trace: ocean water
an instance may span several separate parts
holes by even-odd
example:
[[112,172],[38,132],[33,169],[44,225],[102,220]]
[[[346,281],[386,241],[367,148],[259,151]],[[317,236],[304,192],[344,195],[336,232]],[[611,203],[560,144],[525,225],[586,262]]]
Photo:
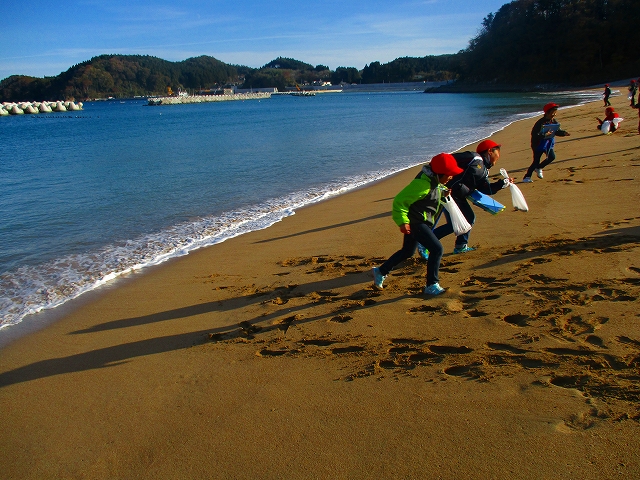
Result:
[[426,94],[415,92],[337,93],[303,97],[275,96],[270,99],[156,107],[148,107],[145,100],[88,102],[80,112],[0,117],[0,337],[15,324],[40,321],[35,313],[58,306],[128,273],[253,230],[267,228],[303,206],[344,192],[421,163],[440,152],[454,150],[487,137],[516,120],[539,115],[542,106],[550,100],[566,107],[600,99],[599,93],[582,91],[547,94]]

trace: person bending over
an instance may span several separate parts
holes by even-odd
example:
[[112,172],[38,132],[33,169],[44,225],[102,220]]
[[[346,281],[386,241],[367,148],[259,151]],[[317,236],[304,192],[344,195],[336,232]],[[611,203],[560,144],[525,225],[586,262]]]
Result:
[[[509,185],[509,179],[502,178],[492,183],[489,178],[489,169],[494,166],[500,157],[500,145],[491,140],[484,140],[477,145],[476,152],[470,151],[452,154],[459,168],[463,171],[446,184],[451,190],[451,196],[470,225],[474,225],[476,217],[467,197],[477,190],[486,195],[492,195]],[[470,231],[456,237],[453,254],[457,254],[475,250],[468,246]],[[447,218],[447,223],[436,228],[434,232],[438,240],[453,233],[453,228],[449,212],[444,210],[443,214]]]
[[392,217],[403,235],[403,243],[401,248],[379,267],[373,267],[374,286],[379,289],[383,289],[383,283],[391,270],[398,264],[413,255],[419,243],[426,246],[431,252],[427,262],[427,271],[426,286],[423,292],[427,295],[438,295],[446,291],[439,284],[439,268],[443,250],[442,245],[432,230],[436,221],[443,207],[442,198],[449,193],[444,185],[453,177],[462,172],[452,155],[445,153],[440,153],[432,158],[430,162],[425,165],[417,176],[394,198],[392,210]]
[[614,132],[618,129],[619,124],[623,119],[615,112],[613,107],[609,107],[605,109],[606,117],[605,115],[604,121],[597,117],[596,118],[599,124],[598,129],[604,134],[610,134]]

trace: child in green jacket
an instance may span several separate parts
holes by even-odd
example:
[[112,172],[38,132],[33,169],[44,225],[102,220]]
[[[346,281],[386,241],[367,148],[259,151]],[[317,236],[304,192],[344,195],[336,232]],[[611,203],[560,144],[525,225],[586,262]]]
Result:
[[415,179],[394,198],[392,213],[393,220],[399,227],[404,236],[402,248],[395,253],[379,267],[373,268],[374,286],[382,290],[385,278],[396,265],[413,255],[419,243],[426,247],[430,253],[427,262],[427,280],[424,293],[428,295],[436,295],[446,292],[439,284],[438,276],[440,263],[443,253],[443,247],[432,231],[435,222],[443,207],[441,199],[449,193],[444,185],[454,176],[463,172],[451,154],[441,153],[434,157],[422,169]]

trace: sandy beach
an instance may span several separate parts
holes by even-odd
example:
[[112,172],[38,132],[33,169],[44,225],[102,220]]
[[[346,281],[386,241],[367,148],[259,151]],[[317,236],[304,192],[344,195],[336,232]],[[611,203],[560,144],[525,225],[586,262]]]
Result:
[[[64,318],[0,349],[0,478],[181,479],[370,479],[477,478],[508,479],[624,479],[640,477],[640,317],[637,300],[640,293],[640,137],[637,131],[637,110],[630,109],[623,86],[611,102],[624,119],[618,132],[604,137],[596,128],[595,116],[604,117],[602,101],[559,111],[557,119],[572,136],[557,139],[555,160],[533,184],[518,183],[531,209],[527,213],[512,210],[508,188],[494,196],[508,208],[496,216],[480,211],[469,240],[474,252],[452,256],[454,237],[446,237],[439,281],[448,293],[428,300],[423,296],[426,265],[417,255],[392,272],[381,291],[373,289],[371,271],[400,247],[402,238],[390,215],[392,199],[417,173],[415,167],[385,180],[304,209],[268,229],[247,234],[137,274],[72,309]],[[503,145],[499,163],[490,171],[496,178],[503,167],[519,182],[531,161],[529,134],[535,118],[514,123],[491,138]]]

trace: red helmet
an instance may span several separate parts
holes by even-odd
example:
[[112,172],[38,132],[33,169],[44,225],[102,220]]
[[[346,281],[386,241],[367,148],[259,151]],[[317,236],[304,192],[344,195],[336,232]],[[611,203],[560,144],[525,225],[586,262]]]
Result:
[[487,139],[479,143],[476,149],[476,153],[481,153],[490,149],[502,146],[491,140]]
[[544,113],[546,113],[551,110],[553,109],[557,109],[559,106],[558,104],[554,103],[547,103],[543,108]]
[[454,157],[450,154],[446,153],[440,153],[432,158],[430,165],[432,171],[437,174],[443,175],[454,176],[459,174],[464,171],[458,166],[456,161]]

